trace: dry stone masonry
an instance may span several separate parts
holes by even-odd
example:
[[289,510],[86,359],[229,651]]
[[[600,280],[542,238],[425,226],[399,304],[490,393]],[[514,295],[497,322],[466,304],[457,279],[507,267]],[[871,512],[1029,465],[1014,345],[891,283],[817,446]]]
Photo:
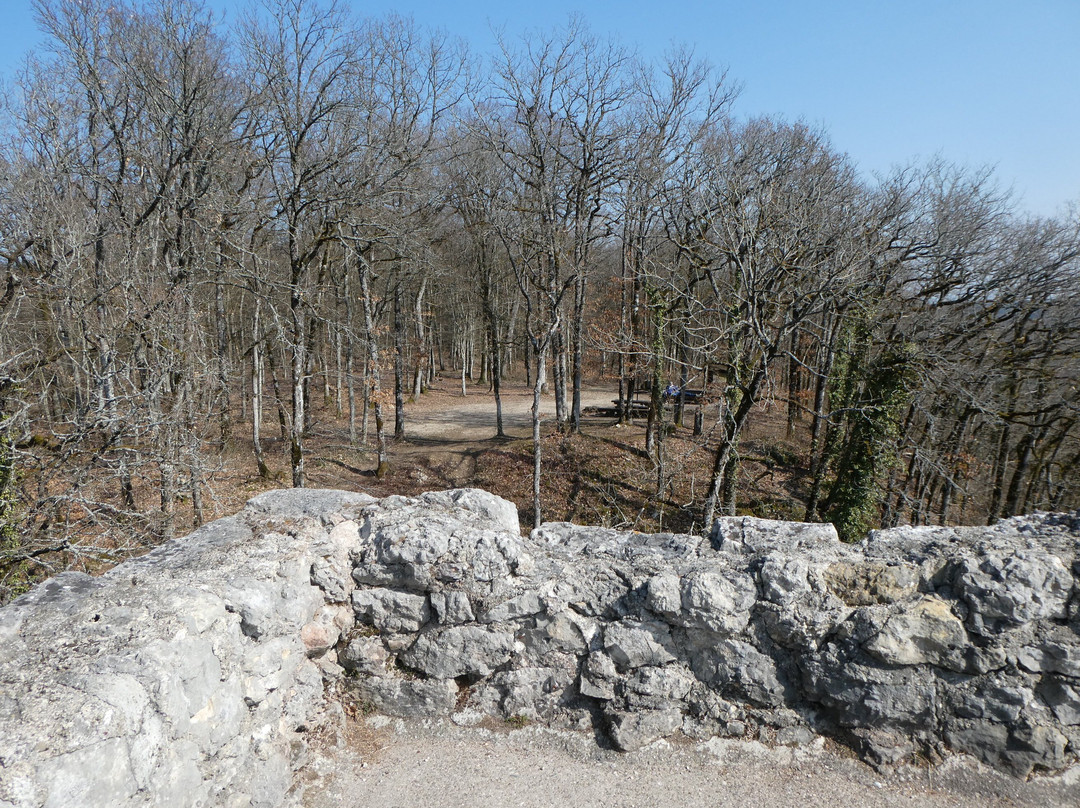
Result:
[[344,716],[333,695],[346,691],[363,706],[395,716],[447,716],[464,725],[491,717],[585,729],[621,749],[633,750],[667,735],[750,737],[781,744],[803,744],[823,733],[847,742],[877,764],[959,750],[1018,776],[1071,766],[1080,750],[1080,514],[1023,516],[988,528],[902,528],[874,533],[858,546],[841,545],[831,526],[732,518],[719,520],[711,537],[635,533],[554,523],[522,538],[514,505],[479,490],[461,490],[379,500],[346,492],[290,490],[260,495],[236,516],[220,520],[97,578],[65,572],[0,611],[0,806],[277,806],[287,801],[310,741],[338,728]]

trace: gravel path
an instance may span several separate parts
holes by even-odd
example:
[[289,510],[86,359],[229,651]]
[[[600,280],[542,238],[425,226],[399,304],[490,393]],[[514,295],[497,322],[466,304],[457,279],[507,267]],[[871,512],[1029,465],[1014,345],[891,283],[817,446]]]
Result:
[[759,743],[714,739],[704,743],[660,741],[634,754],[600,750],[590,735],[531,727],[516,730],[461,728],[445,721],[400,721],[374,715],[353,731],[346,750],[331,757],[315,757],[310,781],[300,804],[306,808],[411,808],[415,806],[482,808],[571,806],[578,808],[743,808],[763,805],[777,808],[910,806],[976,808],[1015,806],[1042,808],[1080,805],[1080,766],[1060,776],[1021,782],[992,771],[968,758],[956,757],[937,767],[904,767],[882,774],[841,752],[830,751],[821,739],[807,747],[766,747]]

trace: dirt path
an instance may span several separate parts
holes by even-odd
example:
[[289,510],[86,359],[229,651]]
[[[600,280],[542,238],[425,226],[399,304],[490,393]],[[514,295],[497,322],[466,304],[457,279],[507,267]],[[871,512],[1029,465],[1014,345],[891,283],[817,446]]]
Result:
[[[399,448],[431,446],[435,442],[472,444],[494,438],[496,433],[495,398],[489,393],[474,393],[464,397],[451,393],[447,382],[442,382],[438,387],[427,393],[417,402],[406,405],[406,440]],[[504,431],[513,437],[526,437],[530,434],[532,419],[532,393],[522,385],[512,385],[502,395]],[[582,406],[609,406],[617,393],[610,388],[582,389]],[[544,395],[541,401],[542,418],[548,419],[555,417],[555,401],[552,395]]]
[[[496,417],[494,396],[486,391],[460,396],[460,387],[447,380],[441,380],[417,401],[406,404],[405,440],[392,442],[391,463],[397,458],[428,467],[438,467],[446,485],[470,485],[475,478],[476,456],[482,450],[498,443],[496,436]],[[502,396],[504,432],[508,438],[527,438],[532,434],[532,391],[522,384],[508,385]],[[582,407],[609,406],[617,391],[601,388],[590,388],[582,390]],[[541,401],[541,416],[546,421],[555,418],[555,401],[553,395],[544,395]]]
[[756,742],[713,740],[703,743],[661,741],[635,753],[623,754],[600,749],[590,735],[530,727],[518,730],[465,729],[446,722],[397,721],[373,715],[361,725],[345,753],[315,759],[308,789],[300,804],[306,808],[336,808],[438,806],[445,808],[561,807],[584,808],[708,808],[855,806],[862,808],[897,806],[980,808],[1012,806],[1051,808],[1080,805],[1080,767],[1057,777],[1021,782],[992,771],[967,758],[954,758],[937,767],[903,767],[881,774],[847,755],[828,750],[820,740],[809,746],[769,748]]

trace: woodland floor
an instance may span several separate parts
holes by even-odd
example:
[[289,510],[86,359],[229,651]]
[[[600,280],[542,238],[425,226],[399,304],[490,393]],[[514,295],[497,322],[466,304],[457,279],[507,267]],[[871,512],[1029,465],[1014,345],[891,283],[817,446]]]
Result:
[[[405,404],[405,439],[389,441],[390,471],[382,480],[375,478],[374,421],[372,416],[367,444],[349,445],[347,419],[337,415],[332,401],[318,410],[315,428],[307,440],[307,487],[349,489],[382,496],[458,487],[481,487],[517,503],[523,526],[532,524],[532,490],[531,389],[521,383],[505,383],[502,393],[505,438],[496,438],[494,398],[486,385],[472,385],[463,397],[459,379],[439,379],[416,400]],[[716,407],[705,404],[705,434],[692,435],[694,406],[687,406],[683,426],[668,425],[665,443],[665,480],[659,497],[656,464],[644,451],[645,419],[621,426],[614,417],[592,414],[596,407],[612,407],[618,388],[612,380],[599,380],[583,388],[581,434],[562,434],[556,430],[554,397],[546,394],[542,400],[542,514],[545,521],[560,520],[638,530],[693,531],[698,525],[715,443],[708,434],[716,419]],[[739,512],[770,518],[802,518],[804,492],[808,482],[804,457],[784,437],[784,418],[780,406],[759,411],[742,443]],[[241,440],[221,458],[223,467],[212,478],[217,511],[234,512],[254,493],[288,484],[289,474],[282,440],[276,436],[263,442],[272,475],[270,480],[257,477],[249,439]],[[393,432],[393,405],[385,409],[388,434]]]

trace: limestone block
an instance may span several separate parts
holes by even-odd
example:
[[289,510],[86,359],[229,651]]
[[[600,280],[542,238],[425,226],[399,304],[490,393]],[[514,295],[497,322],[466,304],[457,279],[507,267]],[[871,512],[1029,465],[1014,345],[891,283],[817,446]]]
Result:
[[509,659],[514,650],[514,636],[508,632],[497,629],[477,626],[456,626],[431,630],[421,634],[413,645],[401,655],[401,661],[408,666],[431,677],[442,679],[451,679],[462,676],[485,676]]
[[881,632],[865,645],[866,650],[886,664],[895,665],[912,665],[929,664],[960,672],[966,669],[966,651],[970,643],[962,622],[952,611],[948,603],[938,597],[930,596],[921,599],[912,606],[889,618]]

